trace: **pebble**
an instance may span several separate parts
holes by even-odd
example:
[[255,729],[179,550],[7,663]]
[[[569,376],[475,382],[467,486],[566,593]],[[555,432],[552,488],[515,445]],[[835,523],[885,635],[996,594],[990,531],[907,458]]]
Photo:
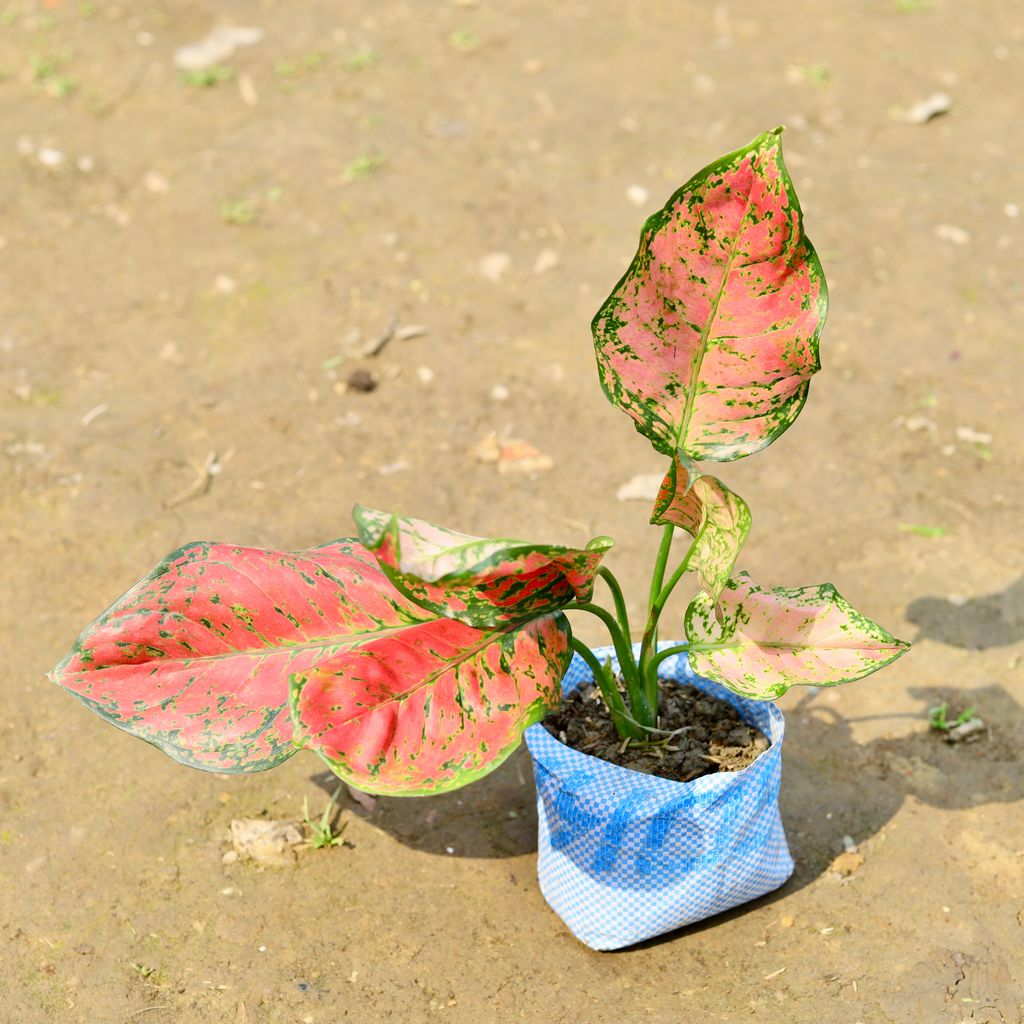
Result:
[[297,857],[295,848],[303,842],[300,826],[293,822],[258,819],[235,819],[230,823],[233,848],[240,858],[268,866],[287,866],[293,864]]
[[1015,203],[1008,203],[1003,207],[1003,211],[1006,216],[1012,219],[1018,217],[1020,212],[1020,207]]
[[511,265],[511,258],[507,252],[496,251],[488,254],[479,260],[478,271],[483,278],[493,283],[498,283],[503,275],[507,272]]
[[243,102],[248,106],[253,106],[257,105],[259,97],[253,79],[247,74],[241,74],[238,80],[238,89],[239,95]]
[[966,426],[958,426],[955,433],[958,440],[968,443],[985,444],[990,444],[993,439],[991,434],[984,432],[980,432]]
[[559,263],[559,256],[557,252],[550,248],[544,248],[539,253],[533,265],[533,272],[538,275],[546,272],[556,267]]
[[491,388],[489,394],[490,399],[497,402],[502,402],[507,401],[510,397],[510,390],[504,384],[498,383]]
[[428,335],[430,330],[425,326],[420,324],[411,324],[397,328],[394,334],[395,338],[400,341],[406,341]]
[[346,385],[348,390],[363,393],[369,393],[373,391],[377,388],[378,384],[377,378],[368,370],[360,368],[353,371],[346,380]]
[[906,122],[919,125],[924,124],[936,117],[949,112],[952,106],[952,101],[949,95],[943,92],[935,92],[912,106],[904,112],[903,118]]
[[794,926],[795,922],[795,917],[790,914],[781,915],[780,922],[780,926],[784,928],[790,928]]
[[143,183],[147,190],[155,194],[164,194],[168,192],[170,188],[170,184],[167,178],[158,172],[150,170],[143,176]]
[[650,200],[650,191],[638,184],[632,184],[626,190],[626,197],[629,202],[635,206],[640,207],[644,206]]
[[831,866],[832,870],[844,877],[852,876],[855,873],[862,867],[865,861],[865,857],[861,853],[857,852],[846,851],[834,859]]
[[45,166],[54,169],[59,167],[65,162],[65,155],[62,151],[49,147],[40,147],[36,153],[37,160]]
[[617,501],[624,502],[637,500],[652,501],[657,497],[664,478],[662,473],[654,474],[637,474],[617,489],[616,495]]
[[260,42],[264,36],[263,30],[255,27],[233,26],[221,25],[214,28],[205,36],[197,41],[178,48],[174,55],[174,63],[177,68],[186,71],[201,71],[220,63],[230,57],[238,48],[251,46]]
[[419,366],[416,371],[417,377],[420,382],[425,385],[431,384],[435,378],[435,374],[433,370],[426,366]]
[[947,224],[940,224],[935,227],[934,232],[937,238],[944,241],[948,241],[956,245],[966,245],[970,240],[970,234],[965,230],[955,225]]
[[229,276],[224,274],[220,274],[215,278],[214,285],[214,290],[220,294],[231,294],[236,290],[237,286],[235,281]]

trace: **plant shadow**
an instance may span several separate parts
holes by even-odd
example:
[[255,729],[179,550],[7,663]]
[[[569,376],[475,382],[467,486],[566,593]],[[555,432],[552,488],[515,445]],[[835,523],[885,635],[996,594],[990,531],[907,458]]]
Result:
[[[910,689],[910,695],[921,703],[920,713],[904,716],[922,723],[922,729],[897,738],[878,738],[862,744],[854,741],[850,720],[844,719],[827,706],[814,703],[819,694],[810,692],[788,711],[780,807],[796,869],[792,877],[781,887],[753,902],[630,948],[653,946],[711,927],[760,906],[767,906],[796,892],[831,870],[834,859],[844,850],[844,836],[860,845],[883,829],[910,797],[939,810],[961,810],[992,803],[1012,803],[1024,799],[1024,772],[1020,771],[1024,744],[1024,708],[1000,685],[991,685],[966,691],[931,687]],[[970,708],[990,726],[977,741],[950,745],[941,734],[926,727],[929,710],[946,701],[954,714]]]
[[[847,835],[859,844],[874,835],[890,821],[910,795],[935,808],[950,810],[1024,799],[1024,773],[1019,770],[1024,745],[1024,710],[1002,686],[993,685],[968,691],[938,688],[911,688],[910,695],[920,703],[920,712],[907,715],[922,727],[908,735],[857,742],[848,721],[820,702],[820,692],[809,692],[788,712],[780,805],[796,867],[794,876],[780,890],[763,898],[766,904],[802,888],[829,870]],[[377,798],[369,811],[347,796],[343,804],[408,847],[441,856],[500,859],[529,854],[536,850],[537,819],[531,766],[528,752],[521,747],[504,765],[480,781],[454,792],[430,798]],[[952,745],[926,726],[929,709],[946,700],[954,715],[970,706],[992,727],[975,742]],[[312,778],[327,793],[334,793],[338,780],[330,772]]]
[[967,599],[949,599],[927,596],[915,599],[906,609],[906,618],[920,630],[915,642],[926,638],[963,649],[977,650],[1010,645],[1024,639],[1024,574],[1017,581],[1001,591]]
[[[523,745],[497,769],[477,782],[456,791],[426,798],[382,797],[363,802],[373,805],[371,810],[348,796],[343,804],[408,847],[439,855],[472,858],[507,858],[535,852],[537,848],[536,795],[529,755]],[[330,771],[312,776],[312,781],[327,793],[334,793],[339,781]]]

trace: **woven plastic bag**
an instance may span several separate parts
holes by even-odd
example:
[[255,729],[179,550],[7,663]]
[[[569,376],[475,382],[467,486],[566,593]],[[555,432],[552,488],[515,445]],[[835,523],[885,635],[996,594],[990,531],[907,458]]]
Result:
[[[758,897],[782,885],[794,870],[778,809],[784,719],[775,704],[749,700],[693,673],[684,654],[666,659],[659,668],[661,677],[691,684],[734,705],[745,720],[761,729],[772,745],[749,766],[740,772],[711,774],[684,784],[626,769],[575,750],[555,739],[540,723],[526,730],[525,737],[532,758],[538,792],[539,837],[538,874],[542,895],[578,939],[595,950],[619,949],[701,920]],[[562,684],[566,694],[593,680],[593,675],[577,654]],[[607,648],[594,651],[602,661],[615,654]]]

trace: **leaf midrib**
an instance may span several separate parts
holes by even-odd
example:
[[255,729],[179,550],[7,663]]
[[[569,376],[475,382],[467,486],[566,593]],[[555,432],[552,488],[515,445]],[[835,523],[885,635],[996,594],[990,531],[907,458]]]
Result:
[[[700,346],[696,361],[693,365],[687,392],[687,398],[675,441],[676,449],[684,445],[693,412],[702,365],[708,349],[711,329],[716,317],[720,303],[725,293],[734,260],[736,256],[740,239],[752,206],[752,197],[753,187],[747,196],[743,215],[727,260],[721,283],[704,327],[702,328],[699,340]],[[752,172],[757,173],[757,161],[764,154],[760,150],[752,163]]]

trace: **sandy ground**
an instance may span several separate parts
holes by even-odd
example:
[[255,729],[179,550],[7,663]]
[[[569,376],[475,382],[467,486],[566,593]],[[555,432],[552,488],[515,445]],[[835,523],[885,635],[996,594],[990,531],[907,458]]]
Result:
[[[916,1024],[1024,1020],[1024,592],[1022,356],[1024,184],[1019,145],[1024,74],[1024,6],[1016,0],[865,0],[859,3],[536,2],[99,2],[10,0],[0,12],[0,518],[4,673],[0,679],[0,1020],[7,1022],[486,1022],[744,1021]],[[721,470],[755,513],[744,566],[765,584],[834,582],[854,604],[917,645],[897,666],[852,688],[789,695],[782,810],[799,868],[790,884],[757,904],[626,953],[594,954],[578,944],[545,905],[535,885],[535,823],[529,761],[520,755],[483,783],[443,798],[344,805],[348,846],[304,853],[293,870],[221,864],[232,818],[296,818],[305,795],[322,808],[321,762],[302,754],[268,775],[228,779],[187,770],[106,725],[42,678],[84,624],[176,545],[198,537],[293,549],[348,534],[355,499],[477,532],[577,543],[600,531],[619,540],[610,562],[638,602],[656,539],[643,504],[616,502],[615,490],[636,472],[659,472],[660,460],[599,393],[587,322],[632,255],[641,221],[694,169],[778,122],[833,297],[820,374],[800,422],[766,453]],[[261,28],[264,38],[221,62],[232,77],[209,85],[183,80],[172,54],[222,21]],[[469,453],[489,432],[530,441],[555,463],[535,476],[502,476]],[[927,733],[927,709],[944,696],[974,707],[992,728],[980,743],[953,749]],[[362,360],[351,355],[396,318],[430,331]],[[949,94],[952,110],[922,126],[899,115],[937,90]],[[864,864],[846,878],[829,869],[847,834],[859,844]],[[346,393],[340,384],[358,366],[380,377],[372,394]],[[201,466],[221,470],[196,489]]]

